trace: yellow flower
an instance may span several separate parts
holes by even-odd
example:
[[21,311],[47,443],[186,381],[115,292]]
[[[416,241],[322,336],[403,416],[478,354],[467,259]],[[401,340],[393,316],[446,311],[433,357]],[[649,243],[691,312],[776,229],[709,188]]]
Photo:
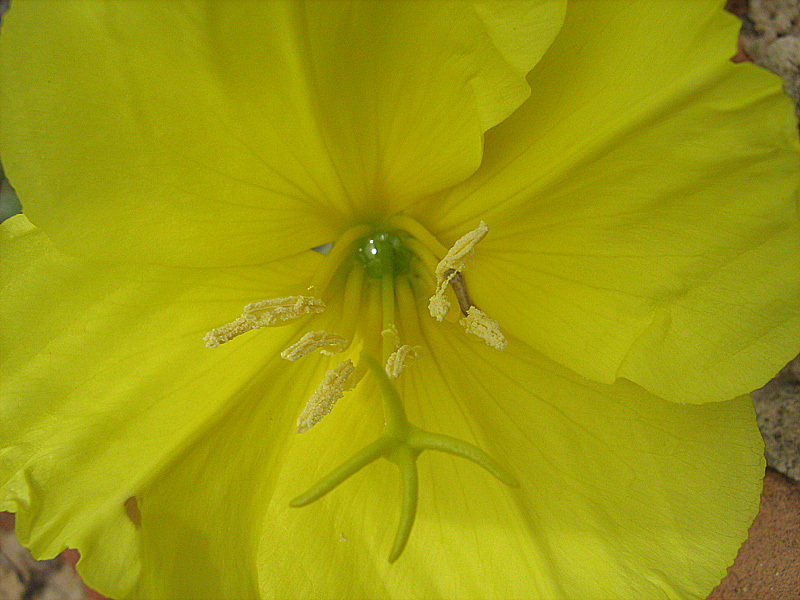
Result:
[[3,23],[0,155],[26,211],[2,224],[2,400],[0,407],[0,508],[17,512],[22,539],[44,558],[72,545],[83,553],[79,569],[90,585],[115,598],[592,598],[705,598],[731,563],[757,508],[763,464],[749,393],[798,350],[798,146],[789,104],[774,77],[749,65],[730,64],[738,23],[712,0],[483,3],[15,2]]

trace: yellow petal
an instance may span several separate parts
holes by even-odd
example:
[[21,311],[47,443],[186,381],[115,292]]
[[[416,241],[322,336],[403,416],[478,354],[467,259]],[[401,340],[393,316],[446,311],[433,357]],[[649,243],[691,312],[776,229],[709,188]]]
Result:
[[484,164],[475,176],[446,196],[418,205],[413,211],[447,243],[482,218],[491,228],[469,269],[470,297],[510,334],[585,376],[608,383],[623,375],[666,399],[694,402],[731,398],[761,386],[800,349],[800,287],[800,236],[795,199],[799,180],[796,119],[776,77],[756,67],[729,63],[740,24],[715,1],[579,2],[570,5],[563,31],[528,79],[538,92],[512,117],[487,134]]
[[[180,454],[199,434],[237,404],[241,395],[268,390],[263,358],[273,356],[282,366],[289,364],[277,355],[296,335],[296,327],[257,332],[211,351],[201,341],[206,329],[240,312],[243,305],[256,297],[285,295],[291,282],[309,275],[320,255],[310,251],[279,266],[225,270],[106,266],[61,256],[39,229],[34,229],[22,214],[0,226],[2,263],[0,361],[3,376],[0,403],[0,479],[3,483],[2,509],[18,512],[18,531],[37,556],[48,559],[70,545],[83,553],[79,569],[89,583],[114,599],[129,597],[140,571],[140,533],[126,514],[126,502],[156,478],[169,458]],[[298,413],[304,399],[298,396],[295,407]]]
[[476,598],[607,598],[639,600],[652,597],[704,599],[731,563],[757,510],[763,466],[762,445],[749,398],[698,406],[682,406],[658,398],[624,380],[610,386],[588,382],[514,342],[501,354],[463,335],[458,325],[431,323],[423,328],[429,344],[424,357],[398,379],[410,421],[429,430],[463,438],[486,450],[520,480],[519,490],[506,487],[474,464],[440,453],[423,453],[419,459],[419,503],[416,522],[403,555],[392,566],[386,561],[400,510],[400,480],[392,464],[382,460],[369,465],[317,502],[296,510],[285,506],[299,492],[374,439],[382,424],[379,394],[366,380],[309,434],[289,439],[279,464],[253,477],[278,478],[264,518],[259,551],[259,570],[263,597]]
[[[507,488],[475,465],[447,455],[426,453],[419,458],[420,496],[416,522],[404,554],[391,567],[386,560],[399,513],[400,487],[394,467],[384,460],[372,464],[319,501],[297,510],[288,502],[338,463],[375,439],[383,424],[382,400],[369,376],[306,435],[291,433],[303,403],[336,357],[310,355],[291,364],[277,354],[298,332],[274,329],[209,351],[201,342],[206,312],[236,312],[255,288],[284,296],[292,274],[307,272],[314,257],[299,259],[263,279],[245,268],[222,280],[216,271],[101,266],[59,256],[21,214],[3,225],[3,394],[0,441],[6,450],[0,467],[5,493],[2,507],[18,511],[22,533],[39,555],[52,555],[68,544],[84,552],[80,568],[89,583],[112,597],[187,598],[313,597],[560,597],[580,600],[597,595],[635,600],[651,596],[703,599],[731,561],[757,508],[762,461],[760,440],[748,399],[698,406],[668,404],[626,381],[609,386],[589,382],[537,355],[514,339],[502,354],[467,336],[457,324],[422,319],[423,357],[397,380],[411,422],[426,429],[465,439],[486,450],[519,479],[520,489]],[[6,341],[14,340],[16,354],[7,353]]]
[[[295,438],[305,438],[323,426],[327,418],[302,437],[294,434],[295,422],[305,400],[323,376],[325,369],[318,367],[323,358],[314,355],[291,364],[276,355],[273,360],[262,362],[263,376],[251,380],[229,406],[229,410],[211,423],[180,454],[176,454],[141,493],[140,505],[142,516],[141,538],[143,571],[139,592],[140,598],[167,598],[171,600],[224,599],[232,600],[258,598],[259,576],[256,564],[260,525],[268,509],[287,446]],[[293,565],[285,562],[285,577],[291,573]]]
[[172,265],[211,266],[253,264],[289,255],[334,240],[350,220],[390,215],[409,202],[467,178],[480,164],[484,131],[506,117],[530,94],[524,77],[556,35],[563,17],[565,0],[540,0],[510,4],[448,2],[412,3],[390,2],[190,2],[18,2],[5,23],[2,42],[2,153],[4,164],[30,218],[70,252],[88,257]]

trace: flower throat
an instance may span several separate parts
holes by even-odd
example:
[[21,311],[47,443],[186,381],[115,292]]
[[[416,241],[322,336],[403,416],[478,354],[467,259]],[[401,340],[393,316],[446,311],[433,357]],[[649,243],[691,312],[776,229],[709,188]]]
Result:
[[[297,419],[296,433],[304,433],[320,422],[347,393],[356,388],[365,375],[371,374],[381,392],[385,426],[376,440],[356,453],[291,502],[291,506],[304,506],[322,497],[365,466],[382,457],[396,464],[401,473],[402,489],[400,520],[388,561],[399,559],[409,537],[416,515],[418,488],[416,459],[423,450],[437,450],[465,458],[481,466],[507,485],[516,486],[516,480],[486,453],[466,441],[420,429],[408,421],[400,392],[393,382],[418,360],[424,360],[419,321],[419,295],[429,296],[428,313],[440,323],[447,316],[454,297],[463,316],[459,321],[464,329],[500,351],[507,346],[498,324],[475,306],[468,294],[463,271],[474,255],[475,246],[487,235],[488,227],[483,223],[457,240],[449,250],[418,222],[402,214],[389,219],[385,227],[354,226],[338,238],[304,294],[249,303],[240,317],[210,332],[203,338],[207,347],[215,348],[248,331],[306,318],[309,331],[280,353],[283,358],[292,362],[316,351],[328,356],[341,355],[336,365],[328,370]],[[340,303],[342,316],[336,331],[310,327],[321,319],[330,301]]]

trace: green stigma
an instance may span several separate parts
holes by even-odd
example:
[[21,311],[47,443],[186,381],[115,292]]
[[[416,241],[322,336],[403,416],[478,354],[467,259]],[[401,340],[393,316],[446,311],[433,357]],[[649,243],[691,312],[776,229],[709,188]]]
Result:
[[363,448],[321,479],[303,494],[292,500],[289,506],[296,507],[305,506],[321,498],[364,467],[382,457],[397,465],[401,473],[402,487],[401,515],[393,546],[389,556],[389,562],[393,563],[400,557],[408,541],[415,519],[417,509],[418,481],[416,459],[424,450],[439,451],[470,460],[510,487],[519,487],[517,480],[481,449],[465,441],[420,429],[408,421],[399,393],[380,363],[366,352],[362,351],[361,357],[376,378],[383,399],[385,420],[383,432],[375,441]]
[[364,265],[367,276],[374,278],[381,278],[385,275],[399,275],[408,271],[412,254],[403,244],[401,236],[397,233],[389,233],[383,232],[368,236],[361,241],[358,248],[357,255]]

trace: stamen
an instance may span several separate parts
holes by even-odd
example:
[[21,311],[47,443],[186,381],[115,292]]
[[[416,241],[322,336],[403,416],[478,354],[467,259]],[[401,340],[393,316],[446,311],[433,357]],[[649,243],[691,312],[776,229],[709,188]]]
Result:
[[330,412],[334,404],[342,397],[347,380],[355,369],[352,361],[348,359],[338,365],[334,369],[327,371],[323,381],[308,401],[301,415],[297,420],[296,433],[300,434],[306,432]]
[[400,230],[406,231],[413,237],[429,248],[432,253],[437,254],[441,256],[447,254],[447,248],[440,243],[438,239],[434,236],[422,225],[414,219],[406,215],[399,214],[392,217],[389,221],[389,225]]
[[399,337],[399,332],[395,324],[390,322],[387,327],[381,331],[382,338],[385,342],[385,346],[389,348],[393,348],[398,349],[400,345],[398,341]]
[[247,320],[242,317],[240,317],[235,320],[219,328],[216,328],[205,334],[203,340],[207,348],[215,348],[246,332],[259,327],[257,323]]
[[362,318],[361,303],[364,274],[364,269],[357,267],[353,267],[350,271],[347,276],[342,297],[342,305],[343,321],[341,328],[343,336],[350,340],[355,339],[355,333],[359,319]]
[[324,311],[325,305],[323,301],[311,296],[291,296],[289,297],[266,300],[249,304],[245,307],[243,317],[247,319],[272,324],[278,321],[285,321],[310,313],[318,313]]
[[442,285],[438,286],[435,293],[429,300],[428,308],[430,315],[440,322],[441,322],[449,311],[451,305],[444,295],[444,291],[448,282],[447,281]]
[[386,364],[385,370],[390,379],[396,379],[403,371],[406,366],[410,366],[416,359],[419,355],[419,347],[414,347],[407,345],[403,345],[390,355]]
[[345,350],[349,344],[349,341],[343,337],[336,334],[329,334],[324,331],[312,331],[305,334],[301,339],[291,346],[281,352],[281,357],[290,361],[294,361],[312,352],[316,349],[330,347],[321,351],[322,354],[329,355],[337,354]]
[[485,222],[481,221],[479,226],[458,239],[439,264],[436,271],[437,278],[441,280],[446,277],[446,272],[451,269],[458,272],[461,272],[474,255],[474,248],[478,242],[482,240],[488,232],[488,227]]
[[459,323],[464,327],[467,332],[475,335],[484,340],[486,344],[499,350],[504,350],[507,345],[507,342],[501,331],[497,322],[490,318],[483,312],[473,305],[468,311],[466,317],[460,319]]
[[370,231],[370,227],[366,225],[360,225],[352,228],[344,233],[333,245],[331,250],[327,255],[325,260],[315,275],[308,289],[316,291],[325,290],[332,279],[336,272],[344,262],[344,259],[351,253],[353,244],[365,235]]
[[418,308],[415,295],[408,278],[399,278],[396,284],[396,289],[398,312],[400,319],[400,323],[405,333],[405,339],[417,341],[423,339],[420,328]]
[[435,292],[429,301],[429,313],[438,321],[442,321],[451,306],[449,301],[444,296],[446,288],[456,276],[460,274],[474,255],[474,247],[484,238],[488,231],[488,227],[485,222],[481,221],[479,226],[458,239],[453,246],[439,263],[436,268],[437,287]]
[[432,279],[439,261],[436,255],[434,255],[428,247],[415,238],[410,237],[405,240],[405,243],[413,254],[423,263],[425,270],[430,272]]
[[253,303],[246,305],[242,316],[223,326],[212,330],[205,335],[203,339],[207,348],[214,348],[250,330],[272,325],[279,321],[287,321],[309,313],[321,313],[325,307],[324,301],[310,296],[291,296],[282,298],[271,299]]

